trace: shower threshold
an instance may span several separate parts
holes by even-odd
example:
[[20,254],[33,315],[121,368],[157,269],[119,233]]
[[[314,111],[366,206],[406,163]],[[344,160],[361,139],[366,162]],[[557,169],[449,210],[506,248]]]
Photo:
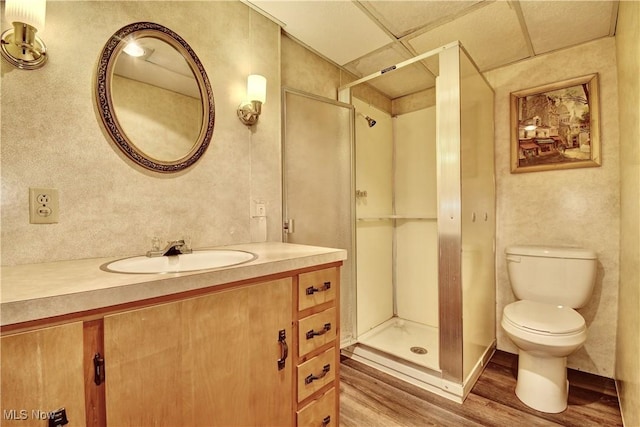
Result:
[[399,318],[394,317],[357,338],[360,343],[423,367],[439,371],[439,333],[438,328]]
[[[462,385],[443,379],[439,366],[439,332],[437,328],[395,317],[360,336],[357,343],[343,348],[342,355],[365,364],[412,384],[461,404],[465,396],[465,391]],[[426,353],[415,349],[411,351],[412,346],[425,349]]]
[[459,403],[463,402],[488,362],[496,347],[495,340],[491,342],[481,355],[462,383],[443,378],[443,374],[439,367],[439,332],[438,328],[394,317],[375,328],[358,337],[357,342],[348,344],[341,349],[341,354],[345,356],[436,394]]

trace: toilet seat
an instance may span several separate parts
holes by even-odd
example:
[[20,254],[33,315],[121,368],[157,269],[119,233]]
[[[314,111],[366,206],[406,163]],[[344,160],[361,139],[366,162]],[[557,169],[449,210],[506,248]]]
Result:
[[519,300],[506,306],[503,311],[503,319],[515,327],[531,333],[543,335],[569,335],[581,332],[586,328],[584,318],[576,311],[570,307],[541,303],[533,301]]

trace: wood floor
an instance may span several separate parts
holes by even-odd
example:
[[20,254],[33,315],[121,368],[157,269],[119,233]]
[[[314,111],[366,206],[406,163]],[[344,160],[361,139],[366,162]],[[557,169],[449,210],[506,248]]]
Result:
[[463,404],[459,404],[416,387],[350,359],[344,357],[341,364],[340,401],[340,427],[443,426],[581,426],[622,426],[622,422],[614,382],[602,377],[570,370],[568,375],[570,383],[568,409],[559,414],[547,414],[536,411],[524,405],[515,395],[517,356],[498,351],[492,358],[480,378]]

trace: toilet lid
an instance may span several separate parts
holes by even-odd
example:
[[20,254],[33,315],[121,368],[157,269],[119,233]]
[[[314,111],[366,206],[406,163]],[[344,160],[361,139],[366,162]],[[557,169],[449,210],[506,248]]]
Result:
[[584,318],[577,312],[571,308],[564,306],[547,304],[531,301],[522,300],[507,305],[504,309],[503,315],[512,323],[522,328],[544,333],[560,334],[576,332],[584,328],[585,324]]

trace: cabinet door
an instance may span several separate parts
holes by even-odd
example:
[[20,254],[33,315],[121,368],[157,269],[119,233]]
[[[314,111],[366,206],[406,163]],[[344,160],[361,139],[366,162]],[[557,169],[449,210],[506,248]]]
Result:
[[290,425],[292,415],[292,363],[289,357],[281,370],[277,363],[283,347],[278,340],[280,330],[284,330],[287,338],[291,342],[292,308],[292,280],[289,278],[220,292],[205,296],[104,317],[107,425],[205,426]]
[[81,426],[86,424],[85,411],[83,353],[83,328],[82,321],[70,324],[42,329],[13,335],[5,336],[0,339],[1,355],[1,416],[0,425],[7,426],[47,425],[48,414],[61,408],[65,408],[69,426]]

